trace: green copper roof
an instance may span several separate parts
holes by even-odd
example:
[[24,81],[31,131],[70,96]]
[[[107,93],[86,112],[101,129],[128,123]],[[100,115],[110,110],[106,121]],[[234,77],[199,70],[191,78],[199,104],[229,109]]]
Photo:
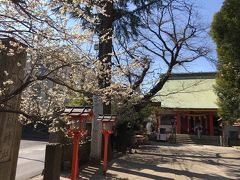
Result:
[[161,102],[161,106],[165,108],[171,108],[192,109],[216,109],[218,108],[216,104],[217,97],[213,90],[213,86],[215,82],[214,75],[213,73],[199,73],[195,74],[174,74],[166,83],[163,88],[152,100],[154,102]]

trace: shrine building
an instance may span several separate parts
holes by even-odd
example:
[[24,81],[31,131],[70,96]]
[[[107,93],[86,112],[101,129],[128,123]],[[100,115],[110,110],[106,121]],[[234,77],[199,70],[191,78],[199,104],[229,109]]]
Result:
[[203,135],[219,135],[220,131],[219,130],[217,110],[217,103],[216,105],[217,97],[214,91],[215,77],[216,73],[210,72],[205,72],[203,73],[188,73],[172,74],[168,80],[165,84],[163,88],[152,100],[155,107],[155,115],[158,129],[163,129],[168,133],[172,132],[174,128],[177,134],[196,134],[196,129],[200,127]]

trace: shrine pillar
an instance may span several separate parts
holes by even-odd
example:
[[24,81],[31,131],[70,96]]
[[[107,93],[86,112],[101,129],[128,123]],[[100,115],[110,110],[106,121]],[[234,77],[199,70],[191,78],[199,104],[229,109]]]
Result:
[[209,126],[209,135],[212,136],[214,135],[214,130],[213,119],[214,121],[213,114],[214,116],[213,112],[209,112],[208,114],[208,118],[209,124],[208,122]]
[[161,125],[160,120],[160,114],[156,112],[155,111],[155,115],[157,123],[156,132],[159,133],[160,133],[160,123]]
[[176,128],[177,134],[180,134],[181,132],[181,119],[180,112],[176,112]]

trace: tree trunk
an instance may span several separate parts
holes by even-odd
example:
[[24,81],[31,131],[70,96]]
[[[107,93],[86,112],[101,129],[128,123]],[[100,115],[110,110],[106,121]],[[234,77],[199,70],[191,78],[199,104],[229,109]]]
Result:
[[[114,18],[114,13],[113,2],[111,1],[105,1],[102,3],[102,7],[104,7],[106,15],[100,15],[99,36],[99,52],[100,70],[98,78],[98,83],[100,88],[106,88],[110,86],[111,80],[111,69],[112,63],[111,59],[113,50],[112,49],[113,24]],[[106,104],[108,103],[103,102],[103,114],[111,114],[111,103]],[[110,102],[111,97],[108,97],[108,98]]]
[[224,125],[222,129],[222,146],[227,147],[229,147],[229,127],[226,125]]

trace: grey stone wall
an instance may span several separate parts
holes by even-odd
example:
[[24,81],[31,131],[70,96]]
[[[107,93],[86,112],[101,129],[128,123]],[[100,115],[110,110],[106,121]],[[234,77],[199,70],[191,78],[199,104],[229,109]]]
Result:
[[240,127],[234,126],[224,126],[223,131],[222,145],[225,146],[229,146],[240,145]]

